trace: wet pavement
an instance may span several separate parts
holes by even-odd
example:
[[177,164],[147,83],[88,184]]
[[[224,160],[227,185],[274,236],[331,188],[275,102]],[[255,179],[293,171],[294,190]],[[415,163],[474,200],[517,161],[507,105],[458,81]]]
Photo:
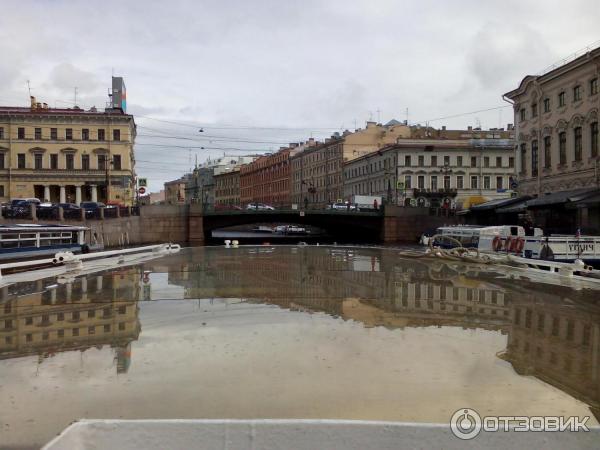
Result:
[[263,247],[221,248],[195,248],[135,266],[71,279],[51,279],[0,287],[0,448],[38,448],[75,420],[81,418],[322,418],[446,423],[458,408],[470,407],[482,414],[590,416],[589,426],[600,419],[600,301],[598,291],[573,289],[552,284],[534,283],[522,276],[516,278],[481,267],[402,258],[396,249],[324,247]]

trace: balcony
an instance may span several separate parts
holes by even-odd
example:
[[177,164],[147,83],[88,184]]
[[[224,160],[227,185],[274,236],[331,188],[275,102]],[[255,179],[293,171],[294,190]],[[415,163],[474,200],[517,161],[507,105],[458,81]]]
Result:
[[457,194],[457,189],[451,188],[428,189],[424,189],[414,188],[413,191],[413,195],[416,199],[416,197],[430,197],[428,198],[437,197],[455,197]]

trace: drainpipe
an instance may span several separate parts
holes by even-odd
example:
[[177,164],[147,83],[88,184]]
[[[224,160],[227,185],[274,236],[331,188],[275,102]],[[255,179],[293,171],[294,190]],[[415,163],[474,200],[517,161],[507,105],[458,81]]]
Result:
[[[520,121],[517,122],[514,109],[515,103],[509,99],[508,100],[503,93],[502,98],[503,100],[508,103],[512,106],[513,116],[513,121],[515,140],[516,144],[518,140]],[[520,160],[520,153],[518,150],[518,143],[517,145],[517,149],[514,150],[515,163],[513,176],[514,174],[513,180],[518,180],[517,173],[517,169],[522,163]]]

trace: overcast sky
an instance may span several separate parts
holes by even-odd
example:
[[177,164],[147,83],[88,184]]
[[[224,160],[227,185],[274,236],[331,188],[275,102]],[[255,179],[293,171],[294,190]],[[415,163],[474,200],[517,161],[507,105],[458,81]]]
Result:
[[[394,118],[409,121],[456,127],[481,124],[485,128],[503,126],[513,121],[510,107],[442,120],[433,119],[503,106],[501,95],[517,86],[525,74],[533,74],[599,40],[600,6],[599,0],[542,1],[512,0],[482,2],[469,0],[404,2],[399,0],[205,1],[110,1],[23,0],[4,3],[0,23],[0,103],[4,105],[28,105],[27,79],[35,96],[53,106],[68,107],[74,100],[74,89],[77,85],[79,105],[104,107],[112,73],[126,79],[129,112],[135,114],[139,135],[136,147],[137,173],[148,178],[154,191],[165,181],[180,176],[189,166],[191,146],[195,147],[190,158],[202,161],[208,156],[275,150],[284,143],[326,136],[341,129],[362,126],[370,118],[384,122]],[[172,138],[155,138],[157,134],[168,134]]]

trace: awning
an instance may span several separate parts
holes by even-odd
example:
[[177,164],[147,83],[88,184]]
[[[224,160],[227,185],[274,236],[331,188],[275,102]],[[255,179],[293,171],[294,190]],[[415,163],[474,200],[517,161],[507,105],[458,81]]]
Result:
[[487,211],[494,210],[499,208],[504,207],[527,200],[531,198],[530,196],[526,196],[522,197],[517,197],[496,199],[483,203],[475,205],[471,207],[471,211]]
[[519,201],[504,207],[499,208],[494,211],[498,214],[521,213],[527,210],[528,202],[532,200],[528,197],[520,197]]
[[531,200],[528,202],[527,207],[540,207],[581,201],[595,194],[600,194],[600,189],[596,188],[585,188],[573,190],[557,192],[541,196]]
[[488,200],[484,197],[480,196],[470,196],[462,201],[462,209],[466,209],[479,204],[485,203]]
[[587,197],[581,200],[574,202],[576,207],[596,207],[600,206],[600,193],[598,193]]

